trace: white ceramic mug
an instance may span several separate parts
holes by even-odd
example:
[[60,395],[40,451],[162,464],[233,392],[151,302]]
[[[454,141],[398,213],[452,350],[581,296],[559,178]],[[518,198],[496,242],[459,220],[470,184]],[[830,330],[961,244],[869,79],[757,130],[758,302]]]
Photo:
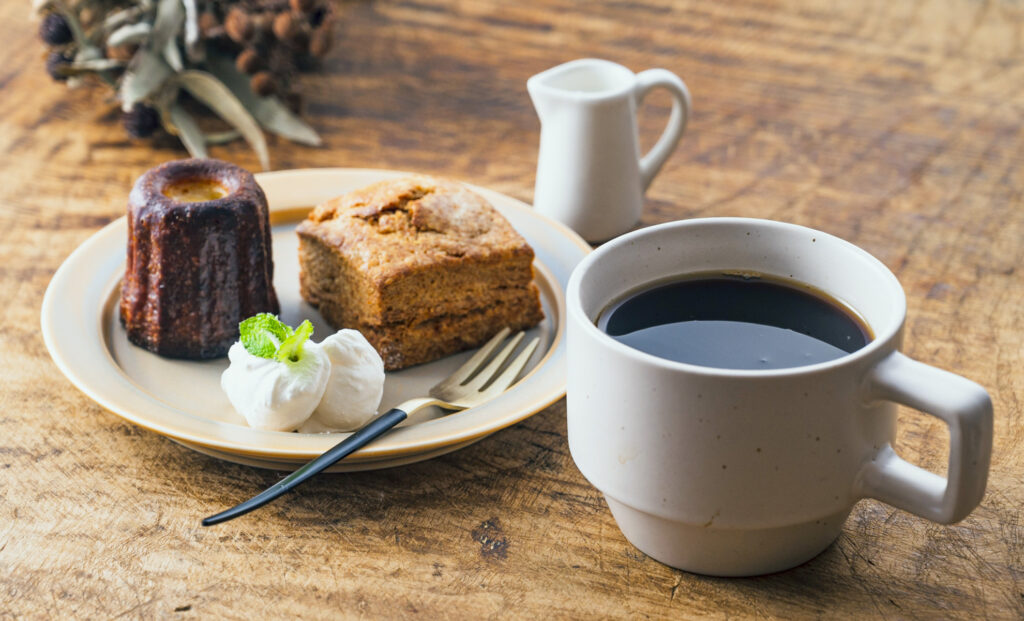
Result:
[[[987,391],[969,380],[913,360],[900,353],[906,309],[905,295],[895,276],[872,255],[836,237],[796,225],[744,218],[707,218],[664,224],[629,233],[600,247],[577,266],[568,285],[568,437],[571,453],[583,475],[604,494],[622,533],[642,551],[668,565],[698,573],[729,576],[762,574],[789,568],[814,557],[836,538],[854,503],[871,497],[945,525],[964,519],[983,498],[992,445],[992,408]],[[875,338],[862,349],[825,363],[774,370],[733,370],[696,366],[656,357],[622,344],[595,327],[598,316],[609,303],[645,284],[684,274],[719,270],[757,272],[808,283],[850,306],[869,324]],[[901,460],[892,448],[896,427],[896,404],[904,404],[942,419],[950,429],[948,479]]]
[[[685,130],[691,107],[691,98],[685,83],[676,75],[664,69],[652,69],[635,74],[624,66],[601,59],[580,59],[557,66],[530,78],[526,85],[542,124],[534,200],[536,210],[567,225],[589,241],[604,241],[627,231],[639,221],[643,204],[643,194],[677,144]],[[659,139],[646,155],[640,157],[636,116],[639,102],[654,88],[664,88],[673,98],[672,111],[666,127]]]

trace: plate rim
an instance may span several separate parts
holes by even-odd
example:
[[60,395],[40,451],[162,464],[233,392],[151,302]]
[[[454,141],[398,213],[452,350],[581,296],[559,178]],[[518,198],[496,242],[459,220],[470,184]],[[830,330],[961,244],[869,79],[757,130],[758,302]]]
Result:
[[[52,322],[57,316],[53,306],[60,293],[58,287],[93,244],[113,233],[112,229],[127,227],[126,216],[121,216],[93,233],[73,250],[54,273],[44,295],[40,315],[43,339],[51,358],[65,377],[80,391],[103,408],[129,422],[185,445],[198,445],[221,452],[250,457],[283,460],[304,460],[318,455],[324,449],[260,446],[219,437],[198,435],[194,430],[182,430],[118,404],[116,399],[80,376],[61,351],[66,345],[58,342]],[[517,411],[493,417],[452,433],[395,444],[381,443],[372,444],[349,457],[347,461],[386,466],[386,461],[438,450],[448,446],[466,445],[519,422],[548,407],[565,396],[566,372],[563,360],[557,389],[538,396],[538,400]],[[395,170],[360,168],[303,168],[255,174],[260,186],[292,183],[306,176],[353,176],[383,179],[413,174]],[[507,208],[522,210],[580,250],[583,257],[593,249],[568,227],[538,212],[522,201],[498,192],[467,183],[468,187],[482,194],[499,197],[499,210]],[[557,278],[537,260],[553,289],[557,324],[548,352],[522,381],[546,368],[548,372],[560,370],[548,368],[558,347],[564,347],[566,315],[564,293]],[[272,198],[271,213],[280,215],[273,223],[277,225],[290,222],[293,218],[281,217],[302,207],[310,207],[314,201],[298,201],[299,205],[292,205],[286,200]],[[103,339],[104,308],[108,303],[109,283],[99,293],[100,321],[96,334],[88,337]],[[346,433],[324,434],[333,444],[346,437]],[[105,250],[106,256],[123,252],[123,247]],[[110,355],[105,341],[100,347]]]

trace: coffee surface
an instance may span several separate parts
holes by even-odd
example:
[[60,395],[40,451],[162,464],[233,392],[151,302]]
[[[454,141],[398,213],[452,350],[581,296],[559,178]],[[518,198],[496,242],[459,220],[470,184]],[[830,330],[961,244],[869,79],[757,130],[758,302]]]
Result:
[[833,360],[862,348],[872,337],[869,330],[856,314],[824,293],[802,284],[773,277],[713,273],[693,275],[643,288],[609,305],[598,318],[597,327],[628,346],[666,359],[709,367],[754,370],[792,368]]

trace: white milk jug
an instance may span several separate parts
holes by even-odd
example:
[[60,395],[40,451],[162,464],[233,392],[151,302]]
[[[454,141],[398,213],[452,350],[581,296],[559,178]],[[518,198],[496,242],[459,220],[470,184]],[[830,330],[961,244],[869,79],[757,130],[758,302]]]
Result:
[[[682,136],[690,113],[691,99],[686,85],[678,76],[664,69],[652,69],[635,74],[624,66],[601,59],[580,59],[563,64],[531,77],[526,86],[542,123],[534,200],[536,210],[567,225],[589,241],[604,241],[630,230],[640,219],[644,193]],[[672,111],[666,128],[652,150],[640,157],[636,116],[638,103],[654,87],[664,87],[673,97]]]

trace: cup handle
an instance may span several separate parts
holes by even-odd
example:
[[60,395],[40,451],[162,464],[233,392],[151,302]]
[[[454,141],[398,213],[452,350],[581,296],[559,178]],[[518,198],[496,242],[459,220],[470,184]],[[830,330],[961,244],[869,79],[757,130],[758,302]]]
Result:
[[862,468],[858,481],[859,492],[865,497],[870,497],[938,523],[951,524],[964,519],[980,502],[985,491],[991,454],[993,427],[993,411],[989,395],[981,386],[962,377],[913,360],[898,352],[894,352],[868,371],[864,384],[867,400],[885,400],[908,406],[941,419],[949,426],[950,446],[947,479],[909,463],[898,456],[888,443]]
[[673,98],[672,110],[666,128],[650,151],[640,159],[639,166],[643,191],[646,190],[678,143],[684,132],[689,118],[692,105],[690,93],[684,81],[673,73],[664,69],[650,69],[637,74],[635,90],[638,102],[644,98],[651,90],[657,87],[665,88]]

